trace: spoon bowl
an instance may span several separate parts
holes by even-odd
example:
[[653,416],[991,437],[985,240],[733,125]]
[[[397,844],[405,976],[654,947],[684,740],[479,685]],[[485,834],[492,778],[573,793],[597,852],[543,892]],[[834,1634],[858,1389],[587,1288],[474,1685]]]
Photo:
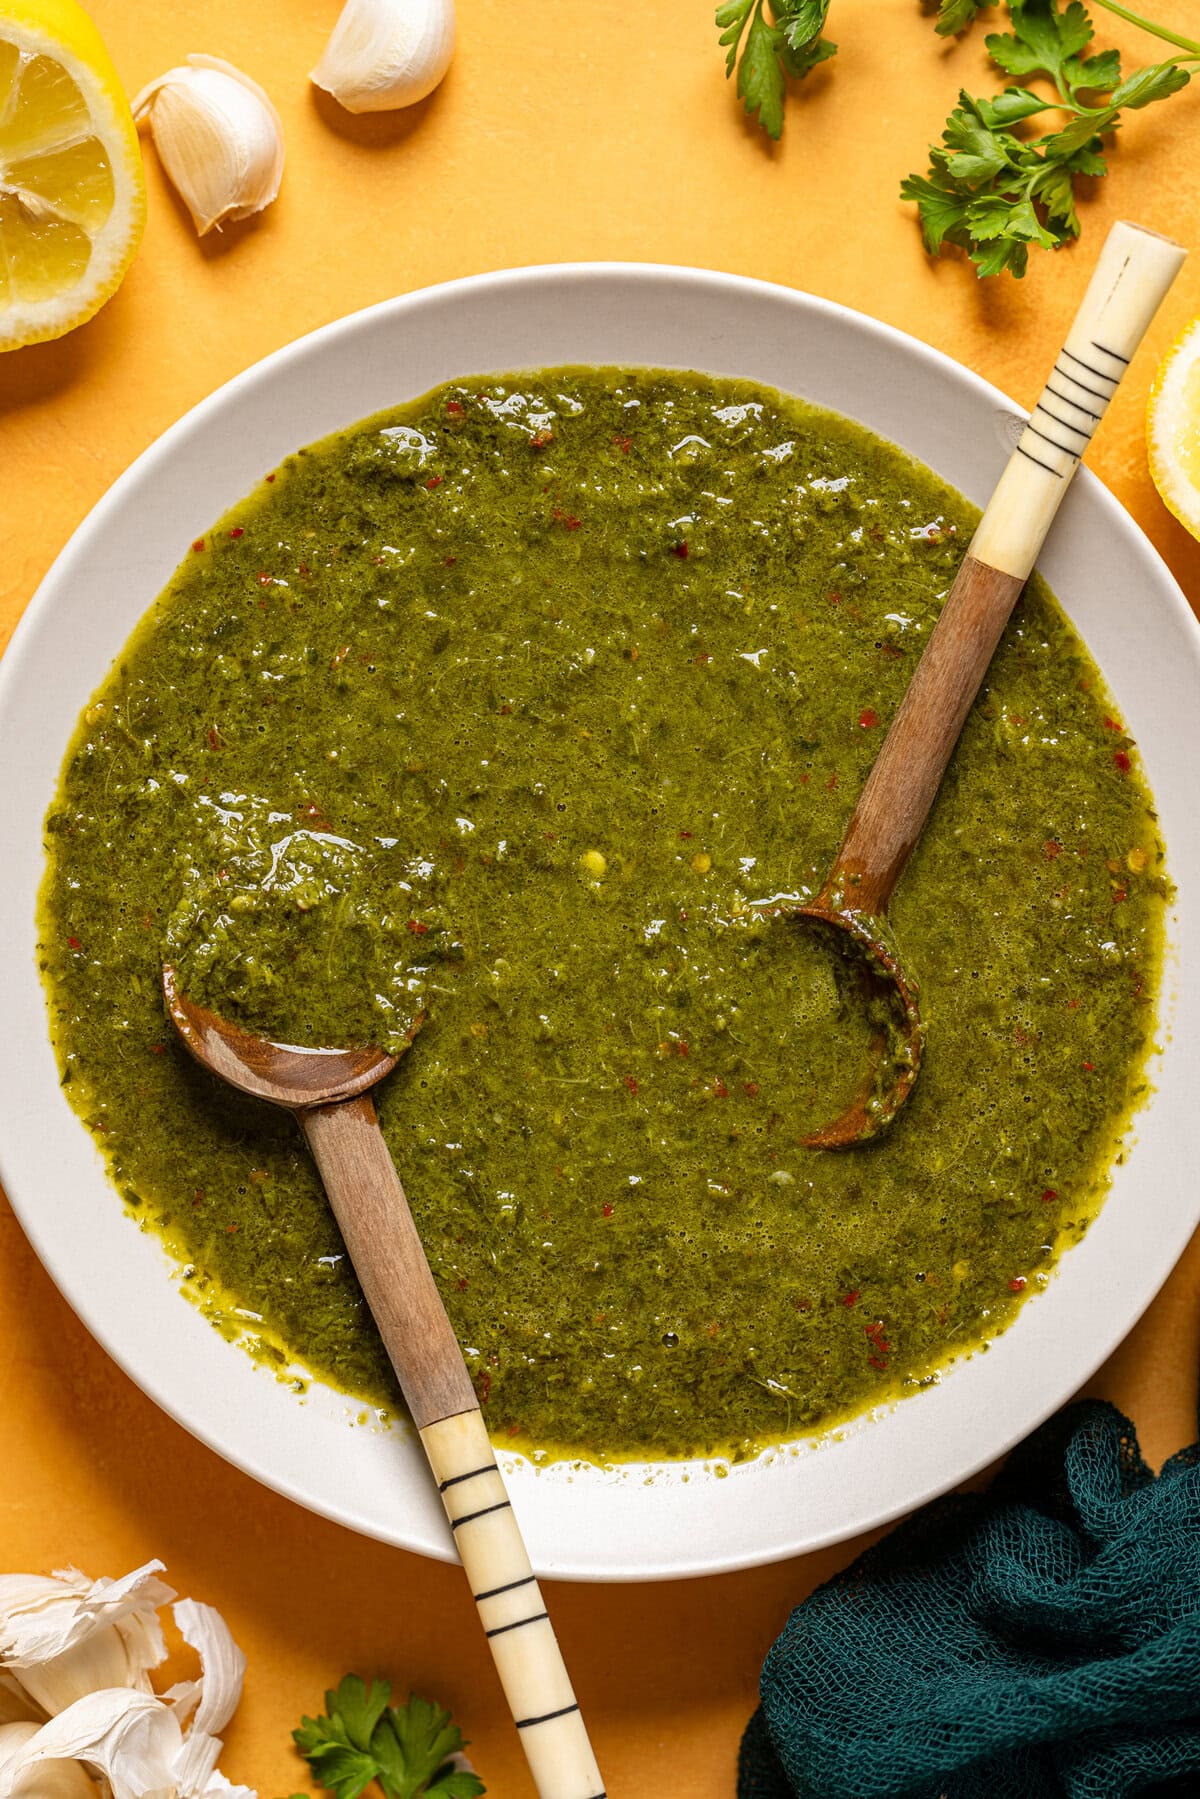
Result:
[[916,1080],[920,1066],[924,1035],[916,981],[905,971],[878,918],[816,904],[772,909],[837,932],[835,946],[855,997],[857,1009],[870,1023],[870,1039],[866,1076],[862,1087],[840,1115],[800,1140],[805,1148],[826,1149],[850,1147],[868,1140],[885,1130],[906,1100]]
[[[175,968],[169,963],[162,968],[162,988],[167,1012],[183,1044],[197,1062],[242,1093],[288,1109],[338,1103],[365,1093],[392,1071],[400,1057],[371,1046],[344,1050],[284,1045],[253,1035],[188,998],[179,988]],[[409,1044],[425,1019],[421,1013],[407,1031]]]

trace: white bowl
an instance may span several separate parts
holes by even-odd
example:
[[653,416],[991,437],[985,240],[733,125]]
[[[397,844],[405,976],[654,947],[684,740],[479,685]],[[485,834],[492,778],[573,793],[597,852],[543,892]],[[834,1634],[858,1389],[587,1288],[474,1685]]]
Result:
[[[580,265],[516,271],[456,282],[385,303],[318,331],[232,381],[182,420],[134,464],[82,525],[43,582],[0,669],[0,759],[7,803],[0,825],[0,1019],[0,1170],[27,1235],[64,1295],[109,1354],[173,1417],[237,1466],[314,1510],[380,1539],[450,1560],[454,1552],[416,1441],[404,1430],[355,1425],[362,1408],[323,1386],[303,1401],[220,1337],[180,1295],[161,1245],[124,1214],[92,1142],[60,1090],[35,959],[34,901],[42,869],[42,823],[77,716],[191,541],[292,449],[457,375],[571,363],[645,364],[751,377],[844,412],[917,456],[980,504],[1006,458],[1016,409],[995,389],[915,340],[824,300],[731,276],[654,266]],[[1155,790],[1177,895],[1154,1099],[1136,1121],[1136,1141],[1097,1222],[1006,1333],[923,1392],[834,1436],[740,1465],[532,1466],[507,1456],[513,1500],[540,1574],[583,1579],[663,1578],[736,1568],[808,1551],[887,1521],[956,1484],[1022,1438],[1078,1388],[1128,1331],[1168,1274],[1200,1216],[1200,1119],[1189,1070],[1200,1035],[1200,938],[1190,916],[1200,894],[1200,827],[1193,804],[1193,772],[1200,764],[1200,632],[1178,588],[1146,539],[1099,482],[1084,472],[1068,497],[1041,566],[1110,682]]]

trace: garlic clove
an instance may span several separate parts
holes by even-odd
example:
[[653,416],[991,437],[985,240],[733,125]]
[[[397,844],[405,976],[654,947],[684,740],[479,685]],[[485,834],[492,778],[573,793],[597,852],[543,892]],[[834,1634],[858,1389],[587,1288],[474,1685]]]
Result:
[[152,1792],[174,1792],[173,1762],[182,1749],[181,1731],[172,1711],[153,1696],[119,1688],[89,1693],[36,1731],[0,1776],[0,1799],[14,1798],[28,1782],[30,1775],[49,1763],[63,1761],[86,1764],[109,1781],[114,1799],[143,1799]]
[[155,1560],[119,1580],[90,1580],[73,1568],[49,1576],[15,1575],[0,1577],[0,1665],[38,1707],[53,1715],[86,1693],[99,1687],[128,1687],[151,1691],[146,1671],[160,1664],[166,1652],[156,1609],[175,1597],[172,1590],[156,1578],[163,1565]]
[[58,1760],[22,1767],[22,1758],[29,1743],[39,1730],[38,1724],[26,1722],[0,1725],[0,1791],[17,1799],[99,1799],[99,1790],[77,1761]]
[[452,60],[455,42],[454,0],[347,0],[321,57],[310,78],[314,85],[330,93],[348,112],[361,113],[404,107],[425,98],[441,82]]
[[141,90],[132,104],[136,121],[147,122],[163,167],[188,208],[199,236],[227,221],[241,220],[265,209],[278,195],[284,163],[283,123],[268,95],[256,82],[229,63],[208,55],[190,54],[186,64],[173,68]]
[[[225,1799],[258,1799],[253,1790],[230,1784],[212,1765],[221,1746],[216,1739],[207,1739],[200,1767],[189,1756],[189,1740],[181,1730],[176,1712],[157,1697],[121,1688],[90,1693],[17,1744],[7,1763],[0,1762],[0,1799],[58,1799],[58,1788],[39,1784],[41,1778],[63,1766],[84,1764],[103,1778],[115,1799]],[[63,1799],[96,1799],[96,1789],[89,1781],[86,1787],[62,1787]],[[11,1725],[4,1730],[27,1732],[29,1726]]]

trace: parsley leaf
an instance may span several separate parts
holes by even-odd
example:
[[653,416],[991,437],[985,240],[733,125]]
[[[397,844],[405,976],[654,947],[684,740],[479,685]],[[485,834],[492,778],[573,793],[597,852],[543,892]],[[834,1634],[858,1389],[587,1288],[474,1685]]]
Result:
[[388,1682],[373,1681],[369,1688],[359,1676],[350,1675],[325,1696],[326,1713],[316,1718],[305,1717],[292,1735],[315,1780],[340,1799],[357,1799],[374,1780],[388,1799],[476,1799],[487,1790],[475,1774],[453,1767],[452,1759],[466,1744],[460,1730],[450,1722],[450,1714],[426,1699],[411,1695],[406,1706],[392,1707]]
[[[946,241],[966,251],[981,275],[1024,274],[1030,245],[1056,250],[1080,231],[1074,186],[1078,177],[1103,175],[1108,168],[1102,152],[1104,137],[1118,129],[1125,110],[1139,110],[1178,91],[1191,79],[1187,61],[1200,65],[1200,45],[1166,35],[1197,56],[1154,64],[1123,77],[1118,51],[1091,52],[1094,29],[1084,0],[1007,0],[1011,32],[990,34],[985,41],[992,60],[1010,78],[1048,80],[1054,92],[1045,95],[1025,85],[1011,85],[991,98],[975,98],[963,91],[938,144],[930,148],[928,174],[905,179],[900,194],[917,205],[925,245],[932,253]],[[972,0],[943,0],[937,28],[943,35],[965,28],[983,8]],[[1052,108],[1069,115],[1058,128],[1032,136],[1029,123]],[[1164,34],[1149,21],[1138,21],[1155,36]]]
[[831,0],[770,0],[769,15],[766,0],[725,0],[714,15],[721,33],[719,41],[727,50],[726,77],[737,71],[736,90],[749,116],[755,117],[771,139],[778,140],[782,132],[788,78],[801,78],[836,53],[836,45],[821,36]]
[[1071,0],[1061,13],[1056,0],[1021,0],[1009,7],[1013,29],[1010,35],[990,34],[985,41],[990,56],[1004,72],[1018,77],[1040,72],[1049,75],[1064,92],[1068,87],[1063,66],[1081,53],[1093,39],[1093,27],[1081,0]]

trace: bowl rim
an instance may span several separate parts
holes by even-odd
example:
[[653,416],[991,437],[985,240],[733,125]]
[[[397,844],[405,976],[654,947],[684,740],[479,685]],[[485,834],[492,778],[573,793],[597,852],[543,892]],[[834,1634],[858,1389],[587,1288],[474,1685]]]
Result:
[[[838,302],[750,277],[669,264],[618,261],[538,264],[463,277],[387,299],[316,328],[244,369],[191,408],[140,453],[93,507],[55,559],[19,621],[0,664],[0,743],[7,733],[16,694],[34,673],[66,579],[155,470],[230,408],[385,320],[399,327],[419,308],[467,296],[489,303],[528,289],[630,284],[631,292],[660,285],[725,299],[770,298],[862,335],[883,350],[957,383],[971,402],[1011,421],[1025,412],[1000,390],[935,347]],[[891,1521],[979,1472],[1040,1424],[1104,1361],[1149,1305],[1184,1248],[1200,1214],[1200,1195],[1154,1246],[1153,1266],[1132,1304],[1100,1321],[1085,1353],[1074,1357],[1069,1382],[1060,1377],[984,1446],[899,1491],[891,1502],[850,1509],[846,1523],[813,1532],[799,1528],[773,1544],[688,1554],[687,1546],[614,1560],[590,1545],[565,1554],[544,1552],[531,1540],[534,1565],[544,1575],[590,1580],[662,1579],[729,1571],[805,1553]],[[51,1278],[94,1338],[149,1397],[192,1434],[252,1477],[313,1510],[371,1536],[450,1561],[454,1549],[440,1528],[387,1526],[351,1503],[330,1503],[271,1465],[270,1454],[230,1443],[229,1418],[187,1416],[173,1397],[170,1367],[131,1348],[94,1289],[80,1291],[78,1281],[64,1274],[54,1238],[20,1169],[10,1168],[10,1130],[0,1121],[0,1169],[16,1216]],[[1074,485],[1153,578],[1155,599],[1190,646],[1192,659],[1200,669],[1200,627],[1173,575],[1133,519],[1092,473],[1084,469]],[[529,1479],[563,1496],[562,1480],[554,1468],[535,1470],[511,1456],[508,1471],[521,1486]],[[851,1441],[874,1426],[866,1413],[845,1431],[824,1443]],[[730,1469],[730,1484],[741,1484],[746,1471],[774,1465],[778,1455]],[[592,1471],[577,1470],[578,1489],[596,1490]],[[686,363],[645,362],[641,366],[702,367],[694,357]],[[630,1463],[619,1471],[635,1481],[644,1464]],[[0,963],[0,977],[7,986],[11,947]],[[904,1411],[921,1403],[915,1396],[884,1412]],[[1000,1347],[1012,1340],[1014,1327],[993,1341]]]

